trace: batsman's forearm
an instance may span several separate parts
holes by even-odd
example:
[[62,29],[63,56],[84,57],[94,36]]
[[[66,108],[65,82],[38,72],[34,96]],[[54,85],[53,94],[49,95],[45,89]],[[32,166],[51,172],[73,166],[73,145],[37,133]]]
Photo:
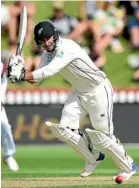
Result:
[[39,70],[36,70],[32,72],[28,70],[27,69],[25,75],[24,80],[32,84],[35,83],[39,83],[43,78],[42,74],[42,70],[41,69],[37,69]]
[[25,80],[28,82],[32,84],[35,83],[35,80],[34,80],[32,72],[26,72],[25,76]]

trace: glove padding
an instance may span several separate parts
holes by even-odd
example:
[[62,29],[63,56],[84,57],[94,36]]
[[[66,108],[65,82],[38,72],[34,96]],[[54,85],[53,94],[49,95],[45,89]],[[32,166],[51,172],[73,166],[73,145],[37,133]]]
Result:
[[26,73],[25,68],[24,59],[20,56],[18,56],[12,55],[9,60],[8,69],[7,68],[8,73],[7,75],[9,79],[12,83],[24,81],[25,79],[25,71]]
[[9,59],[9,62],[8,67],[10,67],[14,65],[18,65],[19,62],[23,64],[24,66],[25,64],[24,60],[21,56],[17,55],[18,56],[14,55],[11,55]]

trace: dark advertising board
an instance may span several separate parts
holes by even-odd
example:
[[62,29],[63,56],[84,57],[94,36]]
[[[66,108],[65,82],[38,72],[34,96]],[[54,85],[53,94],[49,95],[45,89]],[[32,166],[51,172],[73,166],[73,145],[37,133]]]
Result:
[[[5,107],[9,120],[9,121],[12,126],[13,133],[15,142],[17,143],[24,144],[38,144],[59,143],[51,133],[48,127],[46,126],[45,125],[45,121],[51,121],[57,123],[59,123],[60,118],[63,105],[61,104],[51,104],[49,105],[5,105]],[[114,104],[114,117],[113,115],[114,120],[115,134],[123,143],[139,143],[139,105],[138,103],[134,103],[130,104],[124,103],[126,104]],[[83,129],[86,127],[91,127],[90,121],[88,117],[85,117],[81,124],[81,128]]]

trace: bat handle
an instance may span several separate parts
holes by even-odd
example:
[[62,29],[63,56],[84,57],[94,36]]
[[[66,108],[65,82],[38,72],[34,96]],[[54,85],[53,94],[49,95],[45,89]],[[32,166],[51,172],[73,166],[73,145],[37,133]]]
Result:
[[18,55],[21,55],[20,43],[17,43],[16,53],[16,57]]

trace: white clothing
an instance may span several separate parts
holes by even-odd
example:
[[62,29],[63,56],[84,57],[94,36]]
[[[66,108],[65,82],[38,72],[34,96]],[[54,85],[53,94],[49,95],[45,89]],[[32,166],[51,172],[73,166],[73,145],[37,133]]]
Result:
[[[5,111],[4,107],[2,107],[1,114],[1,140],[2,146],[4,150],[4,157],[11,156],[15,153],[16,149],[15,151],[15,146],[12,133],[11,126],[9,123],[6,112]],[[6,75],[3,70],[4,68],[3,64],[1,63],[1,91],[1,102],[2,102],[7,89],[7,80]]]
[[33,72],[33,77],[36,82],[40,81],[45,78],[49,77],[59,72],[69,83],[71,83],[72,87],[75,88],[79,95],[81,95],[84,93],[89,92],[89,91],[91,87],[91,90],[97,86],[104,80],[106,76],[104,72],[100,71],[95,65],[89,57],[79,45],[73,41],[68,39],[64,39],[60,38],[57,49],[53,53],[49,53],[45,51],[44,52],[41,59],[40,66],[41,68]]
[[[113,129],[112,113],[113,109],[113,90],[111,85],[104,72],[100,71],[91,60],[88,56],[81,48],[78,44],[71,40],[65,39],[60,39],[58,45],[56,49],[53,53],[43,53],[39,69],[33,72],[33,77],[36,82],[53,75],[59,72],[67,81],[71,83],[72,87],[62,112],[62,115],[59,126],[51,126],[51,130],[54,135],[60,140],[68,144],[83,157],[86,162],[90,164],[97,160],[96,155],[98,158],[98,150],[104,152],[111,157],[117,166],[122,170],[126,171],[130,171],[132,165],[130,161],[130,165],[125,155],[125,150],[114,140]],[[95,130],[92,137],[92,133],[86,131],[86,132],[90,138],[87,145],[82,135],[78,132],[80,121],[86,114],[89,114],[92,125]],[[97,150],[91,152],[89,148],[90,143],[95,146]],[[86,156],[90,155],[90,157]]]
[[72,88],[69,94],[63,110],[61,119],[60,123],[62,126],[69,127],[73,129],[79,129],[80,120],[87,114],[89,114],[92,124],[96,130],[101,130],[108,134],[113,134],[112,111],[113,107],[112,98],[112,88],[109,82],[106,78],[105,73],[99,70],[85,52],[81,48],[78,44],[71,40],[65,39],[60,38],[56,51],[52,53],[47,53],[45,50],[42,56],[39,69],[33,72],[33,76],[36,81],[39,81],[43,79],[53,75],[58,72],[69,82],[72,84]]
[[16,151],[14,142],[12,133],[11,126],[8,121],[8,120],[4,107],[2,107],[1,116],[1,142],[4,152],[4,156],[5,158],[9,156],[12,156],[15,152]]
[[4,99],[7,88],[7,83],[6,74],[4,74],[1,78],[1,101],[5,100]]
[[80,125],[80,121],[82,120],[85,115],[89,114],[90,119],[93,126],[95,130],[101,131],[109,135],[113,135],[113,130],[112,111],[113,113],[112,89],[111,85],[108,79],[107,79],[102,83],[94,90],[88,94],[83,96],[78,96],[74,90],[71,90],[65,103],[62,113],[60,124],[61,125],[65,127],[69,127],[73,129],[78,129]]

